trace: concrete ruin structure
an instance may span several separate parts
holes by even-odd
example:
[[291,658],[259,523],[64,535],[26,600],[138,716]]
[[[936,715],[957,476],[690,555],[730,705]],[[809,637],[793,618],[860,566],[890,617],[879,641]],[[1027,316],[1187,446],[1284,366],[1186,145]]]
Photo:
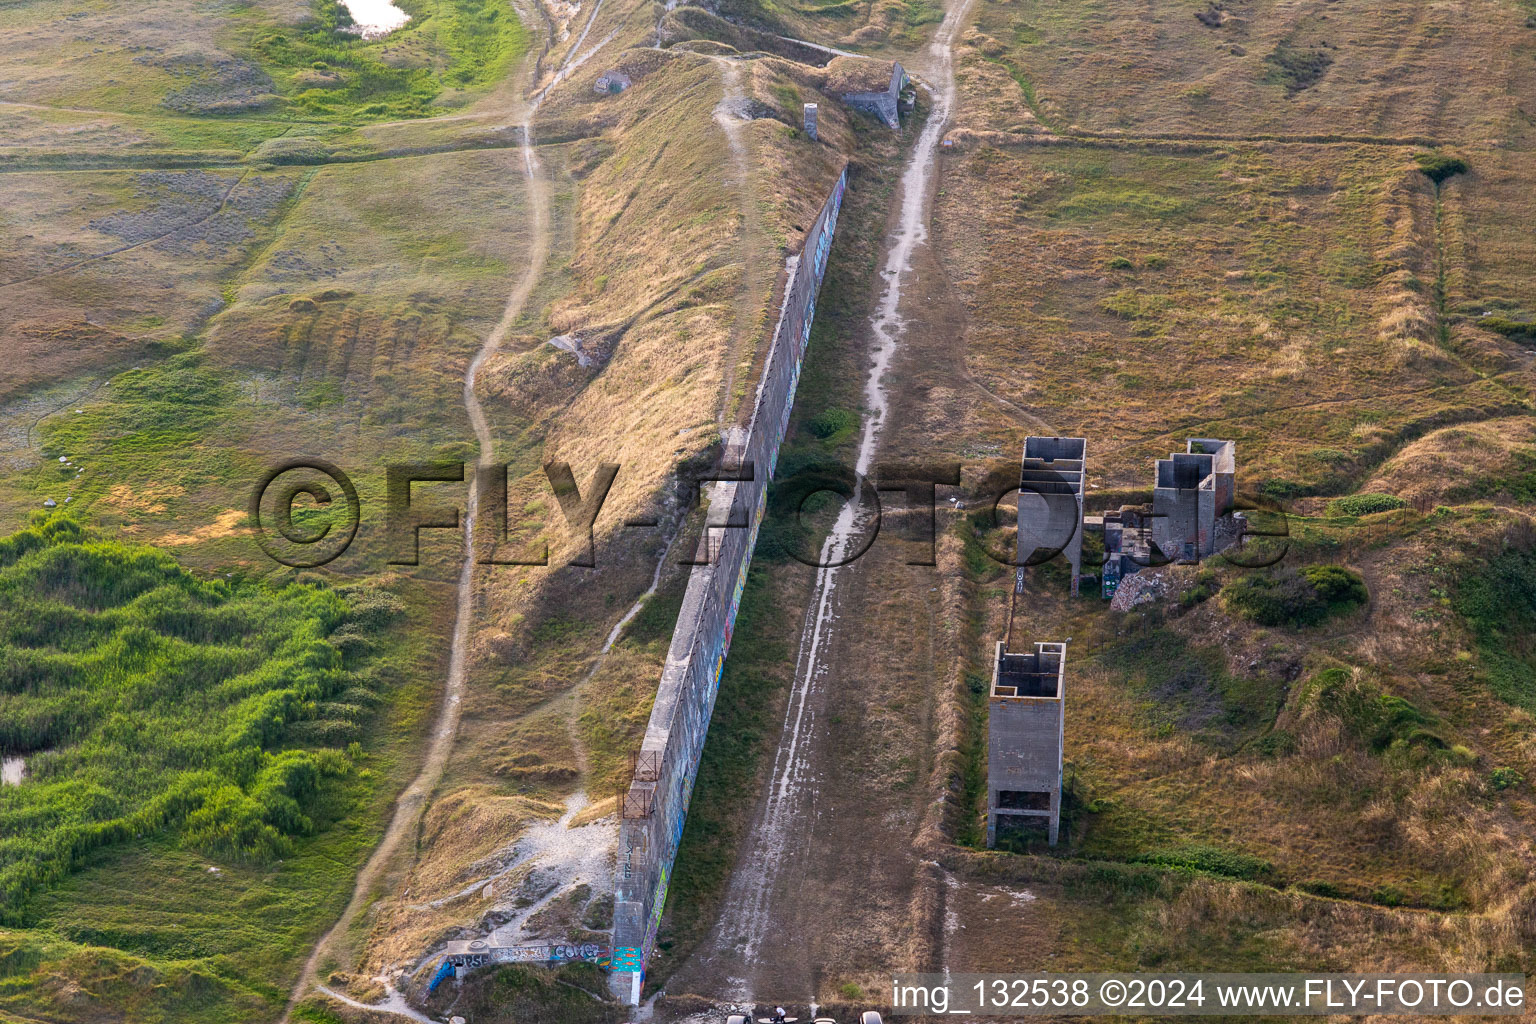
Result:
[[1095,517],[1084,517],[1085,532],[1101,532],[1103,541],[1103,564],[1101,568],[1101,596],[1106,600],[1112,600],[1122,579],[1154,563],[1151,545],[1150,510],[1145,507],[1122,506],[1120,510]]
[[1059,552],[1067,558],[1072,572],[1071,593],[1078,595],[1082,566],[1086,442],[1084,438],[1030,436],[1026,438],[1022,459],[1018,499],[1018,563],[1023,566],[1033,556],[1044,561],[1044,554]]
[[1216,522],[1233,510],[1235,482],[1235,443],[1229,440],[1193,438],[1187,440],[1186,451],[1157,462],[1153,502],[1152,540],[1167,559],[1190,562],[1213,555],[1218,549]]
[[639,1005],[647,965],[664,911],[670,880],[737,615],[781,444],[786,433],[849,173],[845,165],[805,237],[802,249],[787,260],[783,302],[745,430],[730,433],[722,469],[753,469],[747,478],[719,480],[712,487],[700,553],[691,570],[629,788],[621,800],[609,985],[612,994],[629,1005]]
[[818,103],[805,103],[803,108],[804,120],[804,132],[810,140],[815,141],[819,140],[818,129]]
[[629,75],[616,69],[610,69],[598,77],[594,84],[594,91],[601,94],[616,94],[624,92],[632,86],[632,81]]
[[899,129],[903,91],[909,86],[909,79],[900,62],[887,63],[863,57],[841,56],[829,63],[825,91],[849,107],[879,117],[890,129]]
[[1044,824],[1050,845],[1056,845],[1059,836],[1064,728],[1065,643],[1037,642],[1032,652],[1010,653],[1004,640],[998,642],[988,706],[988,778],[987,847],[996,846],[999,824]]
[[1229,439],[1189,438],[1184,452],[1157,461],[1152,504],[1122,507],[1117,511],[1083,518],[1084,531],[1102,535],[1104,558],[1100,576],[1102,598],[1113,599],[1123,579],[1143,569],[1172,561],[1195,562],[1211,556],[1242,539],[1244,527],[1241,514],[1235,514],[1235,443]]

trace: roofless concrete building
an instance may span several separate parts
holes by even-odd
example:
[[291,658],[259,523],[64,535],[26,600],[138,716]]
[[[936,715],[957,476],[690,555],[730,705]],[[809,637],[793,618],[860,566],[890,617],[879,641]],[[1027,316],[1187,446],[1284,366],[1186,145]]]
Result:
[[1058,551],[1068,559],[1072,572],[1071,593],[1077,596],[1082,566],[1082,547],[1086,442],[1085,438],[1030,436],[1026,438],[1022,461],[1018,501],[1018,562],[1022,565],[1034,555],[1042,561]]
[[1235,443],[1230,440],[1192,438],[1187,440],[1186,453],[1172,453],[1169,458],[1157,461],[1153,503],[1152,538],[1165,557],[1175,560],[1194,561],[1213,555],[1217,549],[1216,521],[1233,510],[1235,489]]
[[1038,642],[1032,652],[1008,653],[1005,642],[998,641],[988,712],[988,790],[987,847],[995,846],[1000,824],[1045,824],[1049,843],[1054,846],[1058,840],[1061,798],[1064,727],[1064,677],[1066,644]]

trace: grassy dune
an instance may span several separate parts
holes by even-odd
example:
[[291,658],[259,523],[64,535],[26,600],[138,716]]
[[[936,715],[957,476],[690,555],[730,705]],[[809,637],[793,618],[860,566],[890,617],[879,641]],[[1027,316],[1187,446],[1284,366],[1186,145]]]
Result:
[[[0,788],[0,920],[8,982],[1,1006],[62,1020],[93,1020],[122,1013],[156,1019],[247,1020],[270,1014],[284,996],[292,958],[311,938],[349,882],[346,861],[368,842],[379,801],[388,799],[420,696],[404,674],[413,656],[380,634],[420,615],[381,586],[333,590],[312,582],[280,586],[190,573],[162,550],[101,539],[59,514],[0,540],[0,613],[5,721],[0,750],[25,757],[27,776],[20,785]],[[388,740],[376,732],[386,722],[401,732]]]

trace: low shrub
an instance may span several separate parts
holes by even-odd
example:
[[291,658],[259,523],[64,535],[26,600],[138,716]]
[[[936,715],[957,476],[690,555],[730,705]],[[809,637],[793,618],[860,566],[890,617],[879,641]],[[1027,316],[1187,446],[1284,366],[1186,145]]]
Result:
[[[308,727],[331,725],[329,711],[361,708],[332,700],[344,691],[371,698],[330,636],[349,621],[349,607],[336,592],[299,583],[280,587],[196,578],[155,548],[98,540],[67,517],[39,515],[28,528],[0,540],[0,753],[27,755],[29,774],[25,785],[0,787],[0,922],[18,920],[29,897],[57,883],[94,851],[158,833],[214,857],[262,862],[286,854],[294,837],[314,831],[313,809],[324,779],[347,772],[350,762],[339,750],[293,748]],[[376,601],[367,614],[387,617],[387,601]]]
[[1524,776],[1518,770],[1508,767],[1495,768],[1490,774],[1489,782],[1493,789],[1500,791],[1516,787],[1524,782]]
[[1438,719],[1401,697],[1383,692],[1378,686],[1347,668],[1337,667],[1322,671],[1309,680],[1306,689],[1308,703],[1317,710],[1338,720],[1346,732],[1376,753],[1398,744],[1444,748],[1446,743],[1436,730],[1439,725]]
[[1180,595],[1179,602],[1182,608],[1190,608],[1208,600],[1219,592],[1221,586],[1216,573],[1209,569],[1202,569],[1196,576],[1193,586]]
[[1186,844],[1148,853],[1135,859],[1139,862],[1251,881],[1274,882],[1275,868],[1269,861],[1236,851],[1200,844]]
[[1264,574],[1252,573],[1225,587],[1222,592],[1227,609],[1262,626],[1300,628],[1318,625],[1328,619],[1355,609],[1368,601],[1369,593],[1362,577],[1353,571],[1337,565],[1316,565],[1298,569],[1286,569]]
[[1403,499],[1393,495],[1369,492],[1342,497],[1329,504],[1329,515],[1356,517],[1391,511],[1407,507],[1408,503]]
[[1481,318],[1475,321],[1478,326],[1516,340],[1536,341],[1536,322],[1505,317],[1495,315]]
[[1470,167],[1462,158],[1440,154],[1421,154],[1415,158],[1420,171],[1438,185],[1451,177],[1466,173]]
[[1334,60],[1321,46],[1304,48],[1283,41],[1264,59],[1270,69],[1266,77],[1268,81],[1283,84],[1291,95],[1311,87],[1321,79]]
[[834,444],[851,437],[860,425],[860,419],[857,413],[841,408],[833,407],[822,411],[812,418],[807,424],[808,429],[816,437]]

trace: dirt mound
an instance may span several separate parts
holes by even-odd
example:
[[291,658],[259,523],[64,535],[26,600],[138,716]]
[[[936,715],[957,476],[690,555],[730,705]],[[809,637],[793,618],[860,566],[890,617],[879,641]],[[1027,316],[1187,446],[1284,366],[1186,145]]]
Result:
[[1394,495],[1423,510],[1442,504],[1456,504],[1479,499],[1530,501],[1536,488],[1536,418],[1517,416],[1446,428],[1431,433],[1405,447],[1400,453],[1388,461],[1362,490]]

